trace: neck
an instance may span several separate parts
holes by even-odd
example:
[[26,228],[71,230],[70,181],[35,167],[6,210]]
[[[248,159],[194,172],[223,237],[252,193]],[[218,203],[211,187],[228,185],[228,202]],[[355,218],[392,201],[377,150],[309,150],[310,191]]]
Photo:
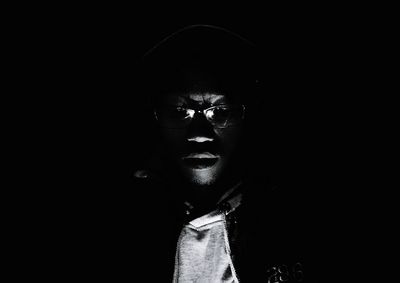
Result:
[[183,187],[185,194],[185,201],[189,202],[194,208],[200,212],[207,212],[215,208],[218,203],[233,189],[240,183],[240,179],[235,179],[228,182],[220,182],[210,186],[196,186],[192,185],[188,187],[188,185]]

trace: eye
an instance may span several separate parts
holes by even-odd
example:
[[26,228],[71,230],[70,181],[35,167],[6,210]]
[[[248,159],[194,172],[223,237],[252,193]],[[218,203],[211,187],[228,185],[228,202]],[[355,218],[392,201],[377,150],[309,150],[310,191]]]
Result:
[[229,117],[231,113],[231,109],[227,106],[218,106],[220,107],[216,107],[211,111],[210,115],[210,119],[211,118],[215,120],[223,120]]
[[171,107],[169,113],[169,117],[173,119],[183,120],[189,117],[190,117],[190,112],[188,109],[181,107]]

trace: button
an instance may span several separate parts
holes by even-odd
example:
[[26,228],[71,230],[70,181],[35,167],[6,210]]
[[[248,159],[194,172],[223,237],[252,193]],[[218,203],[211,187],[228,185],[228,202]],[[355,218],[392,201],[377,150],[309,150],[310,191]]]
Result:
[[219,205],[219,209],[223,212],[227,213],[228,212],[231,210],[231,205],[227,202],[223,202],[225,203],[222,203]]

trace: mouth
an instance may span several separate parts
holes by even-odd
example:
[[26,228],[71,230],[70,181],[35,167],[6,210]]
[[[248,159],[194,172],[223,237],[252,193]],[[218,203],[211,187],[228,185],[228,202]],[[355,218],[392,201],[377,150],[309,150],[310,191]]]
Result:
[[184,164],[188,167],[192,169],[207,169],[213,166],[218,162],[219,156],[206,152],[204,153],[193,153],[186,156],[182,158]]

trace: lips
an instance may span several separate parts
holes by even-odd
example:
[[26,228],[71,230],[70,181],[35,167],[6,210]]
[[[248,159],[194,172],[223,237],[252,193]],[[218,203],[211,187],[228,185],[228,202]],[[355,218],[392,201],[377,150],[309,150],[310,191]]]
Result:
[[218,156],[213,154],[209,152],[203,152],[201,153],[191,153],[184,157],[184,159],[187,158],[206,159],[218,158]]
[[182,158],[183,161],[185,165],[193,169],[206,169],[216,164],[219,158],[219,156],[212,154],[208,152],[205,152],[201,153],[192,153]]

